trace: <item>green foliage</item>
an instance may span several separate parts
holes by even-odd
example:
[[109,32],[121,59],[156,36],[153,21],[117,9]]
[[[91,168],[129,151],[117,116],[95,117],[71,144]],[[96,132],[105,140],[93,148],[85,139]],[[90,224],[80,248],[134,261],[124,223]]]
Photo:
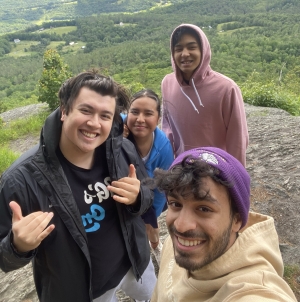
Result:
[[11,51],[12,47],[8,40],[9,39],[4,38],[0,38],[0,56],[4,56],[2,55],[9,53]]
[[72,74],[69,70],[68,65],[64,63],[62,59],[56,50],[49,49],[45,52],[43,62],[43,70],[42,75],[38,83],[38,102],[44,102],[48,104],[50,109],[53,110],[59,106],[59,102],[57,94],[62,84],[66,79],[70,78]]
[[16,153],[15,153],[8,149],[10,148],[6,147],[1,147],[0,150],[0,176],[17,158],[21,155]]
[[300,96],[300,58],[298,58],[298,62],[295,62],[295,65],[293,69],[287,70],[287,72],[285,76],[283,76],[283,83],[285,87],[296,95]]
[[46,118],[49,114],[49,111],[45,111],[37,115],[32,116],[28,118],[16,120],[16,121],[5,123],[0,119],[0,175],[21,155],[17,154],[9,150],[8,145],[9,142],[16,139],[28,134],[35,135],[40,132]]
[[7,123],[3,123],[2,126],[0,133],[0,146],[4,146],[6,144],[11,140],[17,139],[18,138],[24,135],[38,133],[41,129],[44,122],[46,118],[49,114],[49,111],[45,111],[37,115],[32,116],[28,118],[22,119]]
[[[49,17],[45,23],[2,37],[11,41],[15,38],[20,38],[21,42],[16,46],[12,41],[13,49],[10,54],[17,58],[0,57],[0,100],[10,109],[26,102],[34,101],[38,94],[36,83],[41,76],[42,56],[46,47],[56,48],[74,75],[90,68],[104,69],[117,80],[135,89],[134,85],[151,88],[160,94],[160,83],[165,74],[172,72],[170,57],[169,42],[170,35],[175,26],[181,23],[192,23],[202,27],[209,39],[212,51],[211,68],[232,78],[239,84],[244,84],[255,69],[261,76],[254,81],[257,87],[264,85],[275,85],[277,94],[267,98],[264,105],[281,106],[291,106],[300,94],[299,88],[300,44],[299,38],[300,28],[299,21],[300,1],[282,0],[223,0],[170,1],[166,6],[167,1],[145,1],[135,0],[109,1],[97,0],[89,1],[83,0],[73,4],[88,10],[93,6],[93,16],[66,21],[51,22]],[[135,13],[123,13],[95,15],[97,8],[109,11],[116,11],[123,6],[123,11],[135,11]],[[49,5],[48,0],[37,0],[36,8]],[[141,11],[144,6],[156,6],[155,10]],[[49,13],[57,8],[58,2],[49,6]],[[267,95],[268,87],[260,88],[262,94]],[[27,3],[22,2],[18,5],[20,10],[26,7]],[[79,43],[70,46],[70,41]],[[281,71],[281,80],[277,80]],[[16,57],[23,55],[28,57]]]
[[277,84],[273,81],[262,83],[255,80],[255,72],[244,84],[241,85],[244,102],[248,103],[252,105],[266,107],[271,107],[283,109],[293,115],[300,115],[300,97],[288,91],[284,86]]
[[[1,99],[0,102],[0,113],[2,113],[6,111],[7,109],[7,107]],[[0,119],[0,125],[1,123],[1,117]],[[0,128],[1,130],[1,126]]]

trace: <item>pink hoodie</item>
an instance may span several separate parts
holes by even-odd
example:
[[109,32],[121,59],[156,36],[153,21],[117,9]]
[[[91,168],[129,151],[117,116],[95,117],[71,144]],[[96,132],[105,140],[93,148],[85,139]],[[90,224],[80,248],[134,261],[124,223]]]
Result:
[[[163,112],[162,123],[162,128],[171,142],[176,156],[185,151],[197,147],[204,147],[211,146],[220,148],[226,151],[235,157],[245,166],[246,164],[246,150],[249,138],[248,133],[244,105],[240,89],[233,80],[211,69],[210,65],[211,55],[211,51],[209,42],[205,34],[199,27],[189,24],[183,24],[174,29],[184,26],[193,28],[199,35],[201,43],[201,50],[202,58],[199,66],[194,72],[188,84],[184,82],[180,69],[174,63],[173,53],[171,59],[174,72],[165,76],[162,82]],[[173,35],[174,31],[171,36],[171,41]]]

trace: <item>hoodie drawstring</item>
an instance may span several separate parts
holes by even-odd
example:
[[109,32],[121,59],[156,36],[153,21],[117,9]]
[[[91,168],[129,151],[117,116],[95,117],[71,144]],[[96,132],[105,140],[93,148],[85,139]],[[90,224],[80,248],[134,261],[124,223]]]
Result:
[[[195,105],[189,96],[184,92],[182,87],[180,87],[181,91],[186,97],[189,100],[193,107],[195,111],[199,114],[199,112]],[[203,105],[200,97],[194,83],[194,81],[192,78],[192,83],[193,87],[198,99],[200,106],[204,107],[204,105]]]
[[204,105],[203,105],[200,97],[196,88],[195,83],[194,85],[194,81],[192,78],[192,82],[194,89],[194,90],[198,98],[198,99],[200,106],[204,107]]

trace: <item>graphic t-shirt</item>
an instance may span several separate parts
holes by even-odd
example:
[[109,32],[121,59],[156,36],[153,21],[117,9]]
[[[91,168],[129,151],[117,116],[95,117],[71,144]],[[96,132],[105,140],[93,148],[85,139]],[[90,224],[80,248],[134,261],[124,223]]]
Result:
[[105,147],[99,147],[96,151],[94,166],[90,169],[85,169],[78,167],[66,160],[59,148],[56,152],[67,178],[82,218],[82,222],[88,238],[88,243],[92,266],[92,276],[93,298],[97,298],[110,289],[116,287],[127,272],[131,266],[125,245],[115,202],[107,188],[110,183],[110,179],[107,164],[105,152]]

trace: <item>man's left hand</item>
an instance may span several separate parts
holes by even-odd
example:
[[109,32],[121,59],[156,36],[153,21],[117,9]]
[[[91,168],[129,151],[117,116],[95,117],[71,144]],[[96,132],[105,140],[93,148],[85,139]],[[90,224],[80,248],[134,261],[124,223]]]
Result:
[[137,179],[136,174],[135,168],[133,164],[130,164],[129,169],[129,173],[128,177],[126,177],[122,178],[117,181],[113,181],[107,188],[109,191],[114,193],[113,198],[115,200],[118,202],[123,203],[127,205],[132,205],[135,203],[140,190],[140,181]]

